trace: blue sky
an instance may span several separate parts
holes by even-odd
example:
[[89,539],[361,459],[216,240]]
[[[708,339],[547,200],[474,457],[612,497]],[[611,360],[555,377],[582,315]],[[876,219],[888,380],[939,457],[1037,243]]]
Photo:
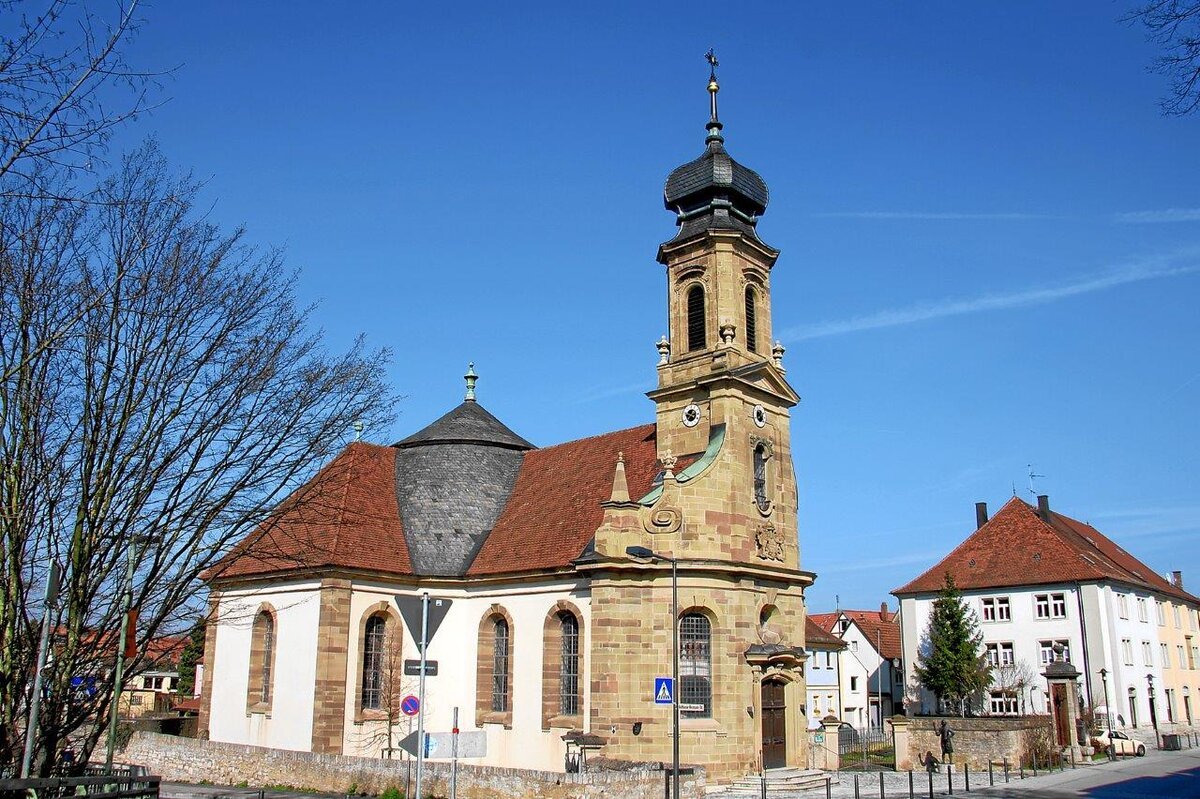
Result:
[[1156,108],[1166,80],[1145,70],[1157,52],[1138,29],[1119,22],[1124,3],[593,4],[159,3],[150,7],[130,59],[142,67],[179,67],[163,84],[164,104],[119,135],[118,148],[153,133],[173,162],[203,178],[215,221],[246,225],[253,242],[282,245],[333,347],[345,347],[359,332],[396,353],[390,379],[404,397],[395,429],[366,431],[369,439],[389,443],[421,427],[461,401],[466,363],[475,361],[481,402],[524,437],[542,446],[651,420],[656,339],[665,332],[665,281],[654,251],[675,229],[660,200],[666,173],[701,152],[707,111],[705,49],[715,47],[721,62],[721,112],[730,153],[764,175],[773,197],[759,233],[782,253],[773,275],[774,324],[792,383],[804,399],[793,415],[803,566],[819,574],[810,607],[873,607],[970,533],[977,499],[996,509],[1016,491],[1028,499],[1028,463],[1056,509],[1092,523],[1161,572],[1179,568],[1199,588],[1200,382],[1200,179],[1200,118],[1164,119]]

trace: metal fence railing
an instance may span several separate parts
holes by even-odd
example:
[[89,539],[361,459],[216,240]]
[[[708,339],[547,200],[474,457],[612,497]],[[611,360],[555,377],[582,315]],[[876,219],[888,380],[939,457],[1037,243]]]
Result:
[[25,779],[0,779],[0,799],[66,799],[70,797],[93,799],[159,799],[160,778],[155,776],[134,776],[127,773],[101,776],[92,776],[65,778]]

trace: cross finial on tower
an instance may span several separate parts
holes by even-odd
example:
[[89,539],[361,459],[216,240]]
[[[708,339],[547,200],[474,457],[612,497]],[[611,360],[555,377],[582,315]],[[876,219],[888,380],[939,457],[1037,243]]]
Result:
[[724,142],[721,134],[722,124],[718,121],[717,94],[720,89],[715,70],[719,63],[711,47],[705,55],[705,60],[710,64],[710,76],[708,86],[708,90],[710,94],[710,119],[706,126],[709,132],[706,139],[707,143]]
[[473,361],[469,365],[468,370],[465,376],[466,384],[466,392],[465,401],[473,402],[476,400],[475,391],[475,385],[478,379],[473,367]]

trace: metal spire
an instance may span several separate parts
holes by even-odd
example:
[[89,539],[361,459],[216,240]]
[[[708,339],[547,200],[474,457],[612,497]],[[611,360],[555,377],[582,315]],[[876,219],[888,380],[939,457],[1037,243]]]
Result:
[[717,100],[717,95],[720,89],[715,70],[719,63],[711,47],[704,56],[710,67],[710,76],[708,84],[708,89],[710,96],[710,119],[706,126],[708,133],[705,143],[724,142],[721,132],[723,125],[719,122]]
[[466,390],[465,401],[473,402],[476,401],[475,389],[475,385],[478,379],[473,367],[473,361],[468,365],[468,370],[464,377],[466,381]]

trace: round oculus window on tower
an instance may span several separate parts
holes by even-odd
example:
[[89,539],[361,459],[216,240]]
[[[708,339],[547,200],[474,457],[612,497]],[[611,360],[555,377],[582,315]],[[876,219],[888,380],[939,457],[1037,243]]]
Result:
[[752,410],[752,419],[755,425],[761,428],[765,426],[767,422],[767,414],[764,407],[760,404],[754,406]]
[[695,403],[691,403],[682,410],[682,420],[684,425],[689,428],[694,427],[698,424],[702,416],[700,407]]

